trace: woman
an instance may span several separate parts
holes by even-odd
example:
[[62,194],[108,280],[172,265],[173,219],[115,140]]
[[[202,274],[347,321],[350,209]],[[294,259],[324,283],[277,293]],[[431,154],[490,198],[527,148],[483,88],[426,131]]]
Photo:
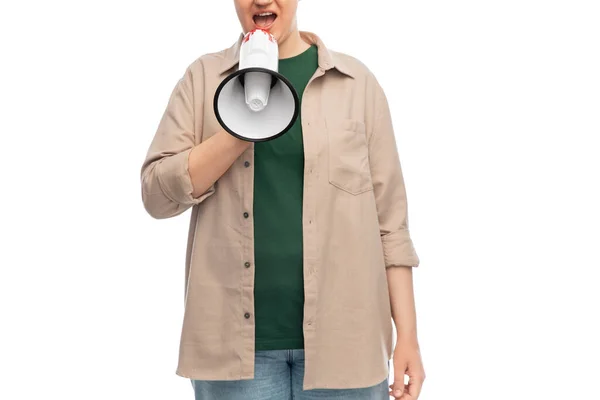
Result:
[[[185,272],[185,306],[177,374],[190,379],[197,399],[388,399],[417,399],[425,376],[417,340],[411,269],[420,264],[408,231],[406,193],[386,96],[371,72],[355,58],[328,49],[316,34],[298,31],[296,16],[298,0],[233,0],[244,33],[257,28],[268,30],[276,38],[279,48],[279,71],[291,81],[300,97],[301,113],[291,130],[274,140],[254,143],[241,140],[221,129],[211,106],[217,86],[238,64],[241,38],[229,49],[201,56],[189,66],[173,91],[141,170],[142,197],[146,211],[155,218],[170,218],[192,208]],[[389,360],[393,358],[395,376],[389,387]],[[393,320],[398,333],[393,351]],[[404,386],[405,372],[411,380]]]

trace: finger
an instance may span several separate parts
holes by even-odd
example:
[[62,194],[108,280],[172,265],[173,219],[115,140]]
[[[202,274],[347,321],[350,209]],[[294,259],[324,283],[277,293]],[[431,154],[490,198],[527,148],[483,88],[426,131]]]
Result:
[[403,363],[403,364],[398,363],[398,365],[394,367],[394,380],[391,386],[392,387],[393,395],[397,398],[403,395],[405,387],[405,374],[407,371],[407,365]]
[[[394,391],[390,391],[389,394],[389,396],[393,397],[396,400],[412,400],[412,397],[405,391],[402,396],[396,397],[393,392]],[[410,397],[405,397],[408,396]]]
[[[399,386],[401,385],[397,385],[395,382],[389,385],[389,395],[395,398],[396,399],[400,399],[401,396],[406,392],[405,385]],[[395,388],[399,388],[401,390],[398,392],[396,392]]]
[[403,373],[399,373],[395,375],[395,380],[391,386],[390,384],[391,391],[393,396],[397,398],[401,397],[405,391],[404,379],[404,375]]
[[424,381],[425,378],[423,374],[415,374],[417,375],[410,376],[409,379],[406,392],[407,392],[415,399],[417,399],[421,392]]
[[406,385],[405,388],[403,395],[399,398],[396,400],[416,400],[413,396],[412,397],[408,390],[408,385]]

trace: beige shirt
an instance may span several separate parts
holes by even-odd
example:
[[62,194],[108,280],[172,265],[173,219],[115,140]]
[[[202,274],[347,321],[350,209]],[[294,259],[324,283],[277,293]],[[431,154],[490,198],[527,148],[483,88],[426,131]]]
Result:
[[[408,229],[406,192],[388,104],[382,88],[368,68],[354,57],[327,49],[318,36],[309,32],[300,32],[304,40],[318,45],[318,68],[309,82],[303,95],[301,110],[305,159],[303,205],[303,250],[305,297],[304,311],[305,373],[303,388],[355,388],[373,386],[386,378],[393,349],[393,331],[386,268],[396,266],[417,267],[419,263]],[[254,304],[253,169],[254,145],[250,146],[204,194],[194,199],[191,194],[193,189],[188,170],[188,157],[192,148],[221,129],[212,108],[215,91],[220,82],[238,67],[241,34],[238,41],[226,50],[201,56],[188,67],[174,89],[141,169],[141,190],[144,208],[153,218],[170,218],[192,208],[185,271],[185,304],[176,374],[187,378],[205,380],[239,380],[254,378],[255,336]]]

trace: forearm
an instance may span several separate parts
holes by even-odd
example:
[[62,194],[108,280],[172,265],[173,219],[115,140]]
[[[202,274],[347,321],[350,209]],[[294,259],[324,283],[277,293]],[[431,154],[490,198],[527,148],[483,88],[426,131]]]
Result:
[[231,166],[239,157],[252,143],[241,140],[229,134],[228,132],[222,130],[194,147],[190,153],[189,158],[189,172],[193,187],[193,197],[198,197],[209,189]]
[[386,269],[386,271],[390,298],[391,312],[397,330],[398,340],[413,343],[417,342],[416,312],[414,296],[412,267],[400,266],[392,266]]

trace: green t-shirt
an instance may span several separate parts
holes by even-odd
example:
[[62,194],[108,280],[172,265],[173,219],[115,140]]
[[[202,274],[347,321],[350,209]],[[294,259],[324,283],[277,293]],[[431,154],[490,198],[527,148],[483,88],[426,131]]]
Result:
[[[281,136],[268,142],[255,142],[254,161],[254,203],[253,207],[255,246],[255,318],[256,350],[293,349],[304,348],[303,325],[304,292],[303,271],[303,240],[302,219],[304,160],[301,120],[300,114],[291,129]],[[304,89],[318,67],[317,47],[313,44],[309,49],[293,57],[279,60],[278,71],[292,83],[301,101]]]

